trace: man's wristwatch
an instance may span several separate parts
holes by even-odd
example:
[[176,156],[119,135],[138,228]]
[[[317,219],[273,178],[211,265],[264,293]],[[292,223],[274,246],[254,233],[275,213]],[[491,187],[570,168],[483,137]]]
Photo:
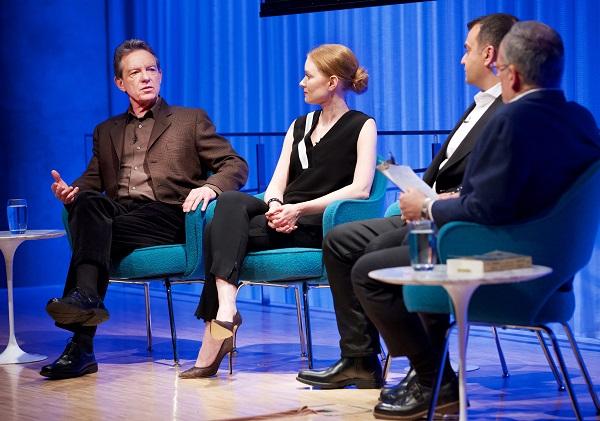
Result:
[[430,211],[429,211],[431,203],[433,202],[433,198],[428,197],[424,199],[421,210],[421,217],[424,219],[431,219]]

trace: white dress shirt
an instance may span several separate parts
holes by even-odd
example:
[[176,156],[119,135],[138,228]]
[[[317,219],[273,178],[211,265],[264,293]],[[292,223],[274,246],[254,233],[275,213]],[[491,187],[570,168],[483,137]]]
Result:
[[485,91],[478,92],[474,97],[475,107],[467,116],[451,138],[446,151],[446,159],[440,164],[439,169],[443,168],[447,161],[460,145],[475,125],[496,99],[501,95],[501,84],[497,82],[497,84]]

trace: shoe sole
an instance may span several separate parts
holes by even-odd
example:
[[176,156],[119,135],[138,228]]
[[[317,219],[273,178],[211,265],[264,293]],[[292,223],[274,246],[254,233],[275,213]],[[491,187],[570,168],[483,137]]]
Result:
[[311,380],[305,379],[300,377],[296,377],[296,380],[302,383],[321,388],[322,389],[339,389],[344,388],[348,386],[355,386],[359,389],[380,389],[383,385],[383,381],[379,382],[375,381],[364,380],[350,379],[334,383],[328,383],[318,382]]
[[[393,414],[386,412],[379,412],[375,410],[373,412],[374,417],[378,419],[403,420],[413,420],[428,416],[427,415],[429,410],[428,408],[424,410],[416,413],[403,415],[399,415]],[[446,414],[459,414],[459,402],[455,401],[440,405],[441,404],[436,405],[434,416],[440,417]]]
[[109,315],[107,311],[103,309],[97,309],[83,310],[76,306],[59,302],[51,302],[46,307],[47,312],[53,320],[60,324],[80,324],[84,326],[95,326],[100,324],[109,319]]
[[73,378],[80,377],[84,375],[95,373],[98,371],[98,366],[97,361],[86,366],[81,370],[77,372],[67,372],[55,373],[49,372],[43,373],[45,372],[40,372],[41,376],[54,380]]

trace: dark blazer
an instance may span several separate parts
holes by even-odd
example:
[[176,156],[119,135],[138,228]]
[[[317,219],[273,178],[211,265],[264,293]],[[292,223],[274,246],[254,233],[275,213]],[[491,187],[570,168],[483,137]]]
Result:
[[491,105],[472,128],[440,171],[439,166],[446,158],[446,154],[449,143],[455,133],[469,114],[475,107],[475,103],[472,103],[462,116],[449,135],[439,151],[435,156],[424,175],[423,180],[431,186],[436,182],[436,188],[438,192],[453,190],[461,186],[462,181],[469,157],[474,146],[477,140],[481,135],[486,125],[498,109],[502,107],[503,103],[501,97],[498,97]]
[[[226,139],[216,134],[214,126],[205,111],[198,109],[170,106],[162,98],[150,138],[145,163],[148,167],[151,177],[151,184],[155,197],[159,201],[172,204],[181,204],[191,190],[207,183],[223,191],[239,189],[245,184],[248,172],[247,163],[233,149]],[[100,124],[95,128],[93,138],[93,155],[85,172],[72,184],[83,190],[93,190],[106,193],[108,197],[115,199],[117,195],[120,164],[123,147],[127,113],[123,113]]]
[[438,226],[457,220],[493,225],[516,223],[538,215],[556,203],[559,198],[590,165],[600,159],[600,137],[599,130],[590,112],[574,102],[567,102],[561,90],[543,90],[531,93],[516,101],[505,105],[491,120],[474,148],[465,173],[461,195],[458,199],[438,200],[432,206],[433,218]]

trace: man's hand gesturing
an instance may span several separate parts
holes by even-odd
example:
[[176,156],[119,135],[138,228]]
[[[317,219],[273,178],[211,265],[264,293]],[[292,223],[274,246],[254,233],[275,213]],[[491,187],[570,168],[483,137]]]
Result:
[[79,191],[79,187],[69,186],[61,177],[58,171],[52,169],[51,175],[55,181],[51,184],[51,189],[57,199],[61,201],[64,204],[69,204],[73,202],[76,196]]

